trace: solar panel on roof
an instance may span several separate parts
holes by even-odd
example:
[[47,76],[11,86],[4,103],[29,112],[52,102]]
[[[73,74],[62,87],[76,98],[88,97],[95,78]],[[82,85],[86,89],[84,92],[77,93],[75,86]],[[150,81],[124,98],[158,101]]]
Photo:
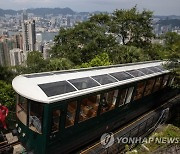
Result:
[[149,69],[156,73],[157,72],[161,72],[161,70],[155,67],[148,67],[148,69]]
[[120,81],[122,80],[126,80],[134,77],[124,72],[115,72],[117,73],[113,73],[109,74],[111,75]]
[[146,75],[145,74],[137,70],[133,70],[129,71],[125,71],[127,72],[135,77],[138,77]]
[[98,82],[103,85],[116,82],[118,81],[116,80],[110,76],[106,74],[102,75],[94,76],[92,78],[94,79]]
[[66,81],[59,81],[57,82],[48,83],[44,84],[40,84],[38,85],[44,92],[48,97],[54,96],[62,94],[72,92],[77,90],[70,84]]
[[25,77],[30,78],[41,77],[54,75],[51,73],[42,73],[40,74],[34,74],[28,75],[24,75]]
[[70,82],[79,90],[90,88],[95,87],[100,85],[92,79],[88,77],[84,77],[86,78],[73,79],[68,81]]
[[147,75],[150,74],[154,73],[154,72],[146,68],[141,68],[143,69],[137,69]]

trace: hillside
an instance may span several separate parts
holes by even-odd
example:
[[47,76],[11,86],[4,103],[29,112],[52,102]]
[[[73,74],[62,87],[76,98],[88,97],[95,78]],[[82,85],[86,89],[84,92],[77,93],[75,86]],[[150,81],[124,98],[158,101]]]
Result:
[[[32,13],[36,15],[42,16],[48,14],[58,15],[59,14],[67,15],[68,14],[75,14],[75,13],[72,9],[68,8],[36,8],[34,9],[27,9],[27,13]],[[17,10],[19,11],[11,10],[6,10],[0,9],[0,16],[4,16],[5,14],[12,15],[21,14],[23,10]]]

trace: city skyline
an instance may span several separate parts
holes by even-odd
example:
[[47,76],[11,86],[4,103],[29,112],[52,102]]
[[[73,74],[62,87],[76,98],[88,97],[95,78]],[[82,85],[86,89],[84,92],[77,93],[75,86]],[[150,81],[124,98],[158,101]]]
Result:
[[180,1],[178,0],[171,0],[173,1],[165,0],[110,0],[112,1],[104,0],[88,0],[84,1],[80,0],[60,0],[62,1],[54,0],[10,0],[6,1],[4,0],[0,0],[1,8],[2,9],[10,9],[19,10],[31,8],[53,8],[57,7],[62,8],[68,7],[77,12],[83,12],[104,11],[111,12],[117,9],[127,9],[131,8],[136,5],[137,5],[138,10],[142,11],[143,9],[147,9],[153,11],[155,16],[156,15],[180,15]]

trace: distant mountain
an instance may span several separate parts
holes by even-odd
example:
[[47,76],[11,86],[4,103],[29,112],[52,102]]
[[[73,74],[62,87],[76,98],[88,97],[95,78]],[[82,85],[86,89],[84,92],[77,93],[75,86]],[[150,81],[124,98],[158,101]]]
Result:
[[[27,9],[27,13],[34,13],[32,14],[43,16],[47,14],[51,14],[56,15],[60,14],[64,15],[71,14],[71,15],[76,13],[71,9],[69,8],[36,8],[34,9]],[[11,10],[6,10],[0,9],[0,16],[4,16],[5,14],[12,15],[16,15],[18,13],[22,13],[23,10],[17,10],[19,11]]]
[[0,16],[4,16],[6,14],[10,15],[14,15],[17,14],[18,11],[12,10],[6,10],[0,9]]
[[174,27],[176,26],[180,27],[180,20],[178,19],[163,19],[165,20],[160,20],[156,23],[162,26],[172,25],[170,26]]
[[162,20],[173,19],[180,19],[180,16],[173,15],[167,16],[156,16],[155,14],[154,18],[158,18]]

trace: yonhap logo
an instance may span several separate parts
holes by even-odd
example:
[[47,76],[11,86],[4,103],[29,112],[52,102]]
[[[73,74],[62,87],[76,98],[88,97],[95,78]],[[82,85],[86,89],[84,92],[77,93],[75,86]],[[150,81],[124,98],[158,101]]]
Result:
[[101,136],[101,143],[105,149],[106,148],[107,148],[113,145],[114,143],[115,138],[114,140],[114,135],[111,131],[110,133],[106,133]]

